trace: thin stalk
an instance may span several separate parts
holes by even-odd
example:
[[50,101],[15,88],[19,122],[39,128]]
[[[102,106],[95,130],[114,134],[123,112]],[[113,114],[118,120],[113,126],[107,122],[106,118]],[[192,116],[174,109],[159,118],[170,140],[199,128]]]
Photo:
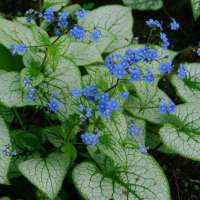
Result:
[[17,119],[19,123],[22,128],[24,127],[23,122],[16,108],[13,108],[14,113],[17,118]]

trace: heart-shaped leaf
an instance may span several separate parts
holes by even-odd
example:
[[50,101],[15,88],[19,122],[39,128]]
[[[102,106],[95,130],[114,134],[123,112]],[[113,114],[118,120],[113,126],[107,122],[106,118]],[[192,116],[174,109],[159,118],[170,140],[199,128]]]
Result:
[[57,195],[61,187],[68,168],[70,163],[70,160],[64,154],[60,153],[52,153],[46,158],[34,158],[21,163],[20,162],[19,169],[24,176],[32,183],[49,197],[49,198],[54,199]]
[[0,115],[0,184],[8,184],[7,175],[11,158],[10,156],[4,154],[3,151],[5,149],[5,145],[10,145],[10,138],[8,129],[2,117]]
[[172,117],[174,123],[163,125],[165,126],[160,129],[160,134],[161,138],[165,145],[177,153],[181,154],[181,155],[191,159],[198,160],[199,162],[200,158],[200,104],[198,103],[187,103],[182,105],[177,106],[177,108],[175,113]]

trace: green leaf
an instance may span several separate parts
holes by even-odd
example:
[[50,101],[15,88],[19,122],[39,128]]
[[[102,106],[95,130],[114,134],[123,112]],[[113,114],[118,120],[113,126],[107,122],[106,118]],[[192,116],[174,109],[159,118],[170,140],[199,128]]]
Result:
[[77,105],[71,94],[71,90],[74,88],[80,88],[81,86],[81,77],[79,69],[74,65],[74,63],[69,60],[65,59],[67,58],[60,57],[58,65],[55,70],[55,71],[48,65],[46,66],[45,71],[45,80],[48,84],[48,91],[51,95],[52,94],[56,93],[57,94],[56,98],[60,101],[61,104],[60,109],[58,113],[59,117],[61,120],[66,119],[69,115],[74,114],[75,111],[77,111]]
[[99,170],[94,164],[87,162],[82,163],[77,166],[73,171],[73,180],[77,188],[81,194],[85,199],[92,200],[94,199],[103,200],[113,199],[118,200],[148,199],[151,200],[169,200],[170,198],[169,189],[167,181],[162,171],[158,165],[153,158],[147,155],[139,153],[138,151],[131,148],[126,148],[126,160],[123,160],[124,164],[123,166],[117,168],[109,174],[104,171]]
[[0,70],[0,102],[4,105],[8,107],[20,107],[25,105],[23,98],[22,92],[20,86],[20,77],[19,73],[15,72],[7,72],[3,70]]
[[13,111],[11,109],[4,106],[0,105],[0,117],[1,115],[8,124],[9,124],[13,121],[14,115]]
[[2,117],[0,115],[0,184],[8,184],[8,182],[7,175],[11,159],[10,157],[3,154],[2,150],[5,146],[6,145],[10,145],[10,138],[8,129]]
[[29,25],[33,35],[34,40],[35,40],[38,45],[43,45],[47,46],[45,45],[50,45],[51,43],[50,44],[50,39],[47,32],[43,29],[35,25],[31,24]]
[[61,54],[62,55],[73,62],[78,66],[88,65],[91,64],[100,62],[101,64],[103,61],[99,51],[93,45],[85,44],[82,42],[77,42],[70,40],[72,39],[68,37],[70,36],[64,36],[55,44],[58,44]]
[[8,49],[7,49],[2,45],[0,43],[0,69],[3,69],[7,71],[13,71],[13,70],[17,71],[22,70],[20,69],[24,66],[23,65],[21,58],[19,56],[15,57],[12,56]]
[[197,103],[188,103],[181,105],[177,106],[176,112],[175,113],[172,117],[172,122],[174,123],[164,125],[164,127],[160,129],[159,135],[160,133],[161,138],[165,145],[177,153],[188,158],[200,161],[200,104],[196,102]]
[[69,160],[64,154],[60,153],[52,153],[46,158],[36,158],[28,160],[24,162],[19,165],[19,168],[22,174],[32,183],[39,189],[46,194],[49,198],[54,199],[57,195],[61,187],[69,166]]
[[145,142],[146,146],[147,146],[151,149],[164,153],[169,154],[175,154],[175,152],[164,144],[163,143],[161,139],[159,134],[156,132],[147,132],[146,135],[146,144]]
[[69,157],[71,161],[74,161],[77,157],[77,151],[75,147],[70,143],[66,143],[63,147],[62,151]]
[[36,86],[40,84],[44,79],[44,75],[36,68],[25,68],[21,71],[20,75],[21,79],[21,83],[22,87],[25,87],[23,81],[24,77],[29,77],[31,80],[31,84],[32,86]]
[[44,0],[43,7],[43,8],[47,8],[53,6],[55,10],[58,10],[65,6],[67,6],[69,4],[70,0]]
[[198,0],[191,0],[192,7],[194,19],[197,20],[197,19],[200,15],[200,1]]
[[[136,82],[138,81],[132,82],[128,85],[130,89],[135,90],[133,91],[134,95],[135,96],[130,96],[125,104],[125,109],[134,116],[139,118],[144,119],[153,123],[160,124],[167,122],[168,122],[169,118],[165,115],[162,114],[158,112],[158,106],[161,101],[162,100],[166,101],[170,98],[161,90],[157,86],[159,81],[162,77],[159,70],[159,63],[156,61],[154,61],[148,64],[148,65],[144,63],[140,63],[138,64],[140,68],[143,72],[147,67],[151,70],[155,77],[155,79],[153,83],[149,84],[142,81]],[[152,48],[155,48],[158,52],[160,56],[159,57],[160,62],[172,61],[176,53],[172,51],[164,50],[157,46],[153,46]],[[133,45],[135,46],[131,46],[131,48],[135,49],[142,48],[145,46],[143,45]],[[121,49],[121,50],[117,52],[124,53],[125,49]]]
[[59,62],[60,56],[60,54],[59,49],[57,45],[52,45],[48,47],[47,52],[47,61],[53,70],[55,70]]
[[141,10],[155,10],[160,9],[163,5],[163,0],[123,0],[124,4],[127,6],[129,6],[134,9]]
[[13,143],[16,144],[16,147],[21,148],[19,149],[30,151],[39,150],[41,146],[41,144],[39,138],[34,134],[28,131],[24,130],[16,130],[11,134],[13,135],[12,140]]
[[105,51],[106,52],[110,52],[123,47],[129,45],[133,37],[132,29],[133,25],[133,18],[130,9],[122,6],[116,5],[112,5],[110,6],[104,6],[96,9],[88,13],[86,20],[84,22],[84,27],[87,29],[92,30],[95,26],[100,32],[101,30],[102,37],[97,41],[95,45],[99,50],[101,52]]
[[12,44],[19,43],[24,43],[24,44],[29,46],[34,45],[32,46],[37,45],[34,39],[33,40],[33,35],[32,31],[28,27],[17,22],[13,22],[2,18],[0,18],[0,43],[4,45],[5,47],[10,48],[11,43]]
[[43,53],[39,52],[37,48],[29,48],[26,52],[23,57],[23,61],[24,65],[28,68],[32,68],[36,69],[34,68],[40,69],[43,61],[44,56]]
[[43,135],[44,133],[45,135],[51,144],[52,144],[56,147],[58,148],[62,146],[64,142],[64,138],[62,136],[62,127],[60,126],[49,126],[51,127],[47,127],[41,130]]
[[187,76],[182,81],[177,75],[173,75],[171,81],[174,87],[176,88],[177,94],[179,96],[185,101],[188,102],[192,102],[199,101],[200,95],[200,67],[199,63],[190,63],[192,64],[187,63],[183,66],[185,66],[185,70],[187,71]]
[[[140,97],[138,97],[130,96],[126,102],[125,105],[125,109],[134,116],[148,121],[157,124],[162,124],[167,122],[170,120],[168,116],[159,112],[158,109],[159,104],[161,101],[163,99],[167,101],[169,100],[169,96],[168,98],[167,95],[159,89],[157,88],[152,88],[148,86],[147,85],[146,90],[144,86],[144,88],[143,93],[142,92]],[[142,94],[144,95],[143,97]]]
[[127,129],[127,124],[126,119],[124,115],[120,113],[115,113],[111,119],[109,119],[103,120],[104,126],[105,126],[103,130],[104,133],[109,135],[116,140],[120,142],[123,142],[127,137],[128,130]]
[[1,197],[0,200],[12,200],[8,197]]
[[86,69],[88,73],[89,74],[82,77],[83,85],[85,86],[93,84],[96,84],[99,89],[99,90],[104,91],[111,87],[115,84],[116,84],[116,80],[114,76],[111,76],[107,69],[102,65],[90,65],[86,67]]
[[146,122],[144,120],[138,119],[134,117],[127,115],[125,115],[127,121],[128,127],[129,128],[130,128],[132,123],[134,123],[135,124],[138,129],[139,127],[139,134],[136,136],[135,137],[131,136],[129,138],[133,139],[139,144],[146,144],[145,140],[146,136]]

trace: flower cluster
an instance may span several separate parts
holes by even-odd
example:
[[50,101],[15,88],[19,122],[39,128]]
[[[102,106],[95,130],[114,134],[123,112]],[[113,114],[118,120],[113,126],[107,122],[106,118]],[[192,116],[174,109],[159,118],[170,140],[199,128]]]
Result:
[[89,107],[87,107],[82,104],[80,104],[79,109],[80,113],[81,111],[80,119],[81,121],[85,121],[85,120],[90,118],[91,116],[92,118],[93,110]]
[[[26,99],[31,103],[37,99],[37,95],[38,91],[36,87],[33,86],[31,82],[31,78],[28,76],[24,76],[23,80],[22,80],[24,88],[25,86],[26,95]],[[50,112],[55,112],[59,110],[60,108],[60,102],[55,98],[56,96],[56,94],[53,95],[52,94],[47,103],[47,107]]]
[[[33,18],[33,17],[37,17],[49,23],[54,23],[55,25],[53,29],[56,36],[58,36],[62,35],[62,33],[68,32],[68,30],[66,29],[69,23],[69,13],[66,11],[61,11],[57,13],[55,11],[54,7],[49,7],[42,13],[39,12],[33,9],[29,9],[26,13],[26,19],[28,23],[32,22]],[[75,24],[71,29],[70,27],[69,34],[73,39],[80,41],[82,41],[85,39],[86,35],[86,29],[85,29],[81,26],[79,24]],[[81,8],[81,9],[76,12],[75,11],[75,16],[72,16],[77,22],[80,21],[82,21],[86,19],[87,14],[85,10]],[[101,37],[101,33],[95,26],[94,28],[90,34],[90,40],[93,42],[97,41]],[[71,19],[71,15],[70,18]]]
[[[146,25],[151,28],[154,28],[159,29],[160,33],[160,38],[162,42],[161,45],[163,49],[167,49],[169,46],[170,45],[169,40],[167,36],[163,31],[163,29],[162,24],[157,20],[153,19],[149,19],[147,20],[146,21]],[[174,19],[172,17],[172,20],[169,25],[170,29],[174,31],[178,31],[180,27],[179,23]]]
[[151,70],[150,69],[146,69],[142,71],[138,66],[139,63],[142,62],[146,63],[151,62],[157,59],[158,59],[159,55],[158,51],[149,47],[143,47],[145,48],[141,48],[134,50],[130,48],[127,49],[124,55],[117,53],[112,54],[107,56],[105,59],[104,63],[105,67],[109,70],[110,75],[114,75],[119,79],[125,77],[129,77],[131,81],[144,81],[147,83],[151,83],[153,82],[155,78]]
[[172,62],[161,62],[160,65],[160,71],[162,75],[167,74],[168,74],[172,71],[173,67],[172,66]]
[[17,152],[15,150],[13,151],[12,152],[11,147],[8,143],[7,145],[4,145],[3,149],[2,147],[2,152],[5,156],[12,157],[16,157],[17,156]]
[[152,19],[148,19],[147,21],[146,19],[146,25],[151,28],[160,28],[158,29],[163,30],[161,23],[157,20]]
[[24,76],[23,81],[23,85],[25,86],[26,90],[26,99],[30,102],[32,102],[36,100],[36,97],[37,89],[31,85],[31,80],[29,76]]
[[[93,103],[95,106],[95,110],[97,110],[99,115],[103,118],[109,118],[112,114],[112,112],[119,109],[120,107],[119,101],[113,97],[109,98],[109,93],[105,92],[99,92],[97,89],[96,85],[91,85],[81,89],[73,89],[72,91],[72,95],[75,97],[85,97],[88,101]],[[85,120],[86,119],[92,117],[93,112],[91,108],[87,107],[86,107],[81,104],[80,107],[80,111],[82,112],[81,117],[81,119]],[[128,97],[128,94],[124,92],[122,100],[123,99]],[[120,95],[122,95],[121,92]]]
[[132,121],[131,125],[128,130],[129,135],[134,136],[132,137],[137,137],[140,133],[140,129],[136,126],[135,122]]
[[107,93],[101,93],[98,95],[98,99],[97,108],[100,114],[103,118],[109,118],[111,116],[112,112],[119,109],[120,108],[120,104],[119,103],[116,99],[112,97],[113,98],[109,98],[109,94]]
[[10,47],[10,51],[12,55],[12,56],[23,55],[26,51],[27,49],[25,45],[23,44],[12,44]]
[[168,48],[170,44],[166,34],[162,32],[160,34],[160,38],[162,42],[162,44],[161,45],[163,49],[167,49]]
[[170,29],[176,31],[178,31],[180,27],[179,23],[174,19],[172,19],[172,21],[169,26],[170,26]]
[[69,32],[71,37],[79,41],[81,41],[85,38],[85,34],[86,32],[84,28],[79,25],[75,25],[70,31],[71,32]]
[[99,140],[99,134],[98,133],[96,134],[85,132],[87,133],[81,134],[81,139],[84,144],[89,145],[94,145],[98,144]]
[[163,114],[170,114],[174,112],[175,112],[176,108],[176,105],[170,100],[171,101],[162,102],[159,104],[158,111]]
[[187,75],[187,72],[183,64],[180,64],[178,71],[178,76],[180,79],[184,79]]

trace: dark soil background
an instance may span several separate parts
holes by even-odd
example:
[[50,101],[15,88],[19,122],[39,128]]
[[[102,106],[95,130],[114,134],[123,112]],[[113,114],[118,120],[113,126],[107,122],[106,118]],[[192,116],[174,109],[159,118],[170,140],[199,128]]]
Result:
[[[193,52],[196,47],[199,46],[200,36],[200,18],[195,22],[193,18],[190,0],[165,0],[165,4],[163,8],[157,11],[139,11],[133,10],[134,24],[134,36],[139,38],[140,43],[145,43],[146,39],[145,35],[147,35],[149,31],[145,25],[145,20],[151,17],[153,18],[157,18],[167,25],[172,17],[181,23],[181,30],[176,34],[168,33],[170,40],[173,41],[172,49],[180,52],[176,59],[179,63],[185,61],[192,62],[199,61]],[[168,155],[156,152],[151,152],[163,168],[168,178],[171,190],[173,200],[200,200],[200,163],[196,162],[174,155]],[[0,196],[9,196],[13,199],[33,200],[35,199],[34,195],[35,191],[29,182],[24,178],[20,177],[17,179],[11,180],[12,185],[8,186],[0,186]],[[0,0],[0,14],[10,19],[16,16],[22,16],[28,8],[38,8],[38,4],[37,1],[25,0]],[[94,0],[96,1],[88,0],[72,0],[72,3],[78,3],[89,10],[102,5],[115,4],[122,4],[122,0]],[[78,195],[74,187],[65,180],[63,188],[66,190],[59,195],[64,199],[72,199],[77,200],[81,199]]]

